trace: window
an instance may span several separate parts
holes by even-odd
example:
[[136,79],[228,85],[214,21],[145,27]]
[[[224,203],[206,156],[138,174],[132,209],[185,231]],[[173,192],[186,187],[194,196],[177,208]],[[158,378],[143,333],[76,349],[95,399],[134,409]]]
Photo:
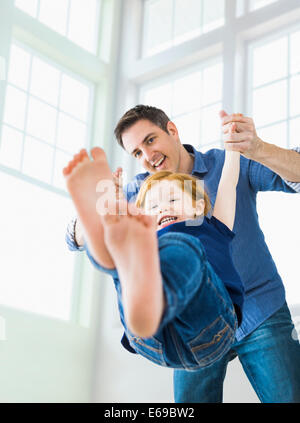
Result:
[[66,37],[83,48],[95,54],[97,50],[98,24],[100,5],[100,0],[15,0],[15,6],[37,19],[42,23],[48,26],[55,31]]
[[[17,0],[2,2],[0,18],[1,33],[0,46],[7,72],[0,86],[0,184],[2,199],[0,230],[2,241],[0,251],[3,261],[1,269],[0,296],[1,305],[7,306],[50,317],[80,323],[89,324],[91,292],[85,299],[81,294],[81,276],[91,283],[91,276],[82,256],[69,252],[65,240],[67,224],[76,213],[65,187],[62,169],[79,149],[92,146],[95,138],[99,146],[100,135],[107,130],[106,118],[94,125],[94,104],[106,111],[107,90],[114,75],[110,62],[111,44],[111,31],[115,29],[115,7],[108,7],[111,0],[60,0]],[[105,24],[98,37],[99,14]],[[99,7],[104,4],[103,14]],[[104,50],[106,61],[102,60]],[[71,45],[70,40],[77,44]]]
[[74,212],[71,202],[68,198],[61,196],[15,177],[1,172],[0,177],[1,199],[1,212],[0,227],[1,237],[0,254],[2,258],[1,263],[1,275],[0,282],[1,304],[39,314],[70,321],[72,308],[73,282],[76,256],[69,253],[63,241],[67,223],[68,216],[72,216]]
[[211,31],[223,25],[224,25],[224,0],[189,0],[145,0],[144,23],[144,56],[152,55],[190,39],[195,37],[203,33]]
[[65,185],[62,175],[62,168],[79,149],[87,146],[89,129],[89,119],[93,89],[93,85],[74,76],[65,70],[18,44],[13,44],[11,49],[7,91],[4,112],[4,121],[0,153],[0,162],[34,178],[38,179],[65,190]]
[[298,93],[300,92],[300,63],[299,54],[300,30],[292,30],[271,40],[261,40],[250,45],[250,63],[252,63],[252,80],[250,84],[250,90],[249,97],[252,104],[253,116],[257,126],[258,132],[263,139],[270,140],[280,146],[286,148],[290,148],[299,144],[300,112],[300,101]]
[[168,82],[163,83],[159,81],[153,86],[144,86],[141,90],[141,102],[145,104],[154,106],[162,109],[176,125],[179,131],[179,135],[182,143],[192,144],[196,148],[204,151],[209,148],[220,147],[221,138],[220,123],[218,113],[222,107],[222,83],[223,67],[221,61],[216,59],[213,63],[207,64],[199,65],[193,70],[184,71],[184,75],[168,75]]
[[250,0],[250,11],[256,10],[266,6],[277,1],[278,0]]

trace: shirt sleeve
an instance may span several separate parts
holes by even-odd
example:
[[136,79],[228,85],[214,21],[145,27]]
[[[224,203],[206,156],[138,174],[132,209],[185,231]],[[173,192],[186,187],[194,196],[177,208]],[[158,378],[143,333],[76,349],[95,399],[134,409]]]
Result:
[[102,266],[94,259],[89,250],[86,244],[85,244],[84,248],[89,259],[93,265],[96,269],[101,271],[111,276],[115,279],[118,278],[118,273],[116,268],[109,269]]
[[[300,193],[300,182],[291,182],[284,179],[284,182],[289,186],[294,189],[297,193]],[[300,154],[300,147],[296,147],[292,148],[292,150],[293,150]]]
[[67,245],[70,251],[82,251],[84,250],[84,246],[79,246],[76,241],[75,236],[75,228],[77,217],[74,217],[69,223],[67,227],[65,238]]
[[[300,182],[298,183],[290,182],[285,180],[273,171],[267,167],[253,160],[249,160],[248,167],[250,184],[252,188],[255,192],[262,191],[280,191],[290,193],[300,192]],[[300,151],[296,150],[299,153]]]

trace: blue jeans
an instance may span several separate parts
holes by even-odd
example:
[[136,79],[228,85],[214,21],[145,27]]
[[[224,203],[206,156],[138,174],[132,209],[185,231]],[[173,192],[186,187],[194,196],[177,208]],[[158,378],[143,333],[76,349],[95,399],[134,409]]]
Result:
[[176,232],[165,234],[159,237],[159,254],[164,293],[166,305],[158,331],[150,338],[141,338],[134,335],[127,326],[124,316],[120,281],[116,269],[111,270],[105,269],[95,262],[87,249],[88,255],[93,264],[113,277],[118,297],[118,303],[121,321],[124,327],[126,335],[132,348],[139,354],[158,365],[175,368],[186,369],[192,371],[213,364],[229,351],[234,341],[237,322],[235,311],[230,297],[223,283],[216,274],[207,260],[205,250],[199,239],[191,235]]
[[228,362],[238,356],[246,374],[261,402],[268,403],[300,403],[300,345],[298,340],[291,336],[294,327],[286,302],[281,308],[249,335],[240,341],[233,344],[229,352],[211,366],[201,369],[196,372],[188,372],[181,370],[174,370],[174,386],[175,402],[182,403],[186,402],[213,403],[222,402],[223,384]]

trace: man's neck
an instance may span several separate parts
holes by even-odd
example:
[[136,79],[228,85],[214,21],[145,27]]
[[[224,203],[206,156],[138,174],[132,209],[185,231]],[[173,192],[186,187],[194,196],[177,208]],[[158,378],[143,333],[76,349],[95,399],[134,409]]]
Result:
[[181,156],[180,165],[178,171],[178,172],[187,174],[191,174],[194,166],[194,156],[188,153],[188,151],[183,147],[185,146],[181,145]]

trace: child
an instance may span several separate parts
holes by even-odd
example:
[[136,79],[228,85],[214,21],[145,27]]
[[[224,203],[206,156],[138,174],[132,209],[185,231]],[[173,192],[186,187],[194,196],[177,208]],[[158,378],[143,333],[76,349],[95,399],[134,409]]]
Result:
[[[104,153],[100,148],[95,148],[90,152],[94,160],[90,160],[85,150],[80,151],[64,170],[68,189],[75,205],[83,228],[87,254],[96,267],[112,275],[117,292],[120,317],[132,350],[159,365],[190,370],[211,364],[223,356],[233,343],[237,324],[235,308],[240,322],[243,292],[241,281],[233,266],[229,250],[235,213],[236,190],[239,174],[239,153],[227,151],[212,218],[202,217],[209,210],[209,201],[204,192],[193,188],[197,183],[191,176],[174,174],[153,175],[151,182],[160,177],[162,182],[149,185],[149,179],[141,189],[137,202],[149,215],[138,214],[136,209],[129,205],[127,214],[110,214],[116,202],[113,192],[108,199],[108,210],[100,216],[95,206],[104,195],[101,191],[98,181],[109,181],[113,186],[113,178]],[[180,178],[191,183],[191,192],[183,192]],[[199,220],[199,226],[191,226],[186,223],[195,223],[195,218]],[[227,282],[228,292],[220,278]],[[156,201],[161,196],[163,201]]]

